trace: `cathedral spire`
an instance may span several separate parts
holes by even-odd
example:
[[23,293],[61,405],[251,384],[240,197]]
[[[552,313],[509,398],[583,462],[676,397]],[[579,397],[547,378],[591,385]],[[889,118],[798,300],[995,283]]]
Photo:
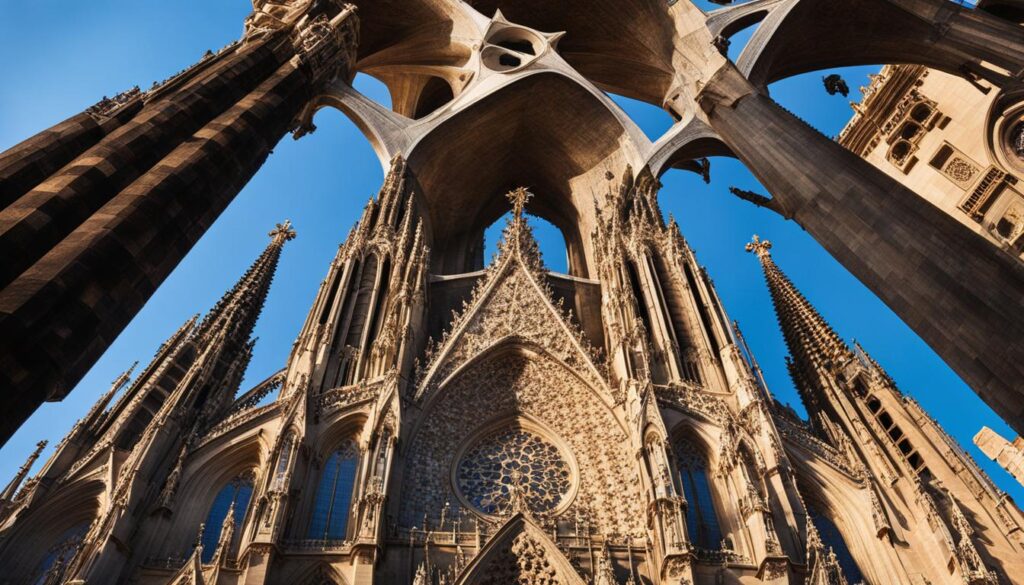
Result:
[[817,393],[811,390],[819,385],[815,383],[822,375],[833,371],[853,356],[850,349],[826,321],[799,291],[773,261],[770,251],[772,247],[771,242],[754,235],[746,250],[757,255],[763,269],[778,321],[791,356],[788,366],[795,383],[809,409],[813,409],[817,401]]
[[219,330],[243,344],[248,341],[265,302],[284,244],[297,237],[290,220],[277,224],[268,234],[272,240],[233,288],[228,291],[203,320],[197,333],[197,337],[206,337]]
[[30,471],[33,465],[40,455],[42,451],[47,445],[47,441],[44,440],[37,443],[35,450],[32,452],[25,462],[19,469],[15,476],[0,494],[0,506],[13,500],[21,484]]

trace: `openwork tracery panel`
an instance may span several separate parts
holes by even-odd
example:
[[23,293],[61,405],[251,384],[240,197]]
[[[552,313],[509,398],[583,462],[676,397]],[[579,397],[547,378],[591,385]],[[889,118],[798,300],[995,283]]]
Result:
[[[593,529],[598,532],[643,535],[642,499],[624,430],[600,397],[564,367],[550,358],[511,353],[474,364],[441,389],[437,400],[424,415],[422,426],[411,439],[401,499],[400,526],[422,526],[425,516],[436,526],[446,505],[460,502],[452,473],[464,445],[473,438],[476,428],[499,415],[514,416],[521,414],[534,420],[553,435],[565,441],[566,460],[571,455],[576,473],[566,515],[579,512],[588,518]],[[447,518],[455,517],[453,509]]]
[[555,510],[571,489],[571,466],[557,446],[528,430],[517,426],[498,431],[479,440],[462,455],[455,472],[457,487],[464,499],[472,506],[483,513],[492,515],[505,512],[509,508],[511,490],[519,489],[531,511],[545,513]]

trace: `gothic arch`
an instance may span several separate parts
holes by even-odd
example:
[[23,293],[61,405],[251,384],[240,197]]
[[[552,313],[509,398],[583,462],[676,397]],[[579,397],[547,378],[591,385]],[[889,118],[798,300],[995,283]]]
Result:
[[348,585],[348,582],[341,573],[334,568],[331,564],[324,562],[319,562],[309,567],[304,571],[297,574],[294,578],[288,581],[299,585]]
[[558,364],[568,374],[592,391],[596,397],[609,409],[613,407],[614,401],[606,388],[595,388],[591,381],[580,375],[577,370],[550,352],[544,347],[530,340],[509,336],[495,342],[474,355],[455,369],[441,381],[433,392],[424,396],[423,405],[423,412],[428,413],[436,402],[444,393],[446,388],[466,372],[478,367],[488,361],[500,359],[509,355],[517,355],[530,360],[539,360],[546,359]]
[[[266,469],[268,447],[262,439],[261,433],[257,431],[234,443],[205,445],[191,457],[183,468],[182,479],[174,499],[173,512],[165,532],[160,536],[157,554],[174,555],[189,550],[195,539],[199,525],[205,521],[213,502],[223,486],[243,473],[250,472],[254,474],[254,486],[259,486]],[[250,518],[256,498],[255,493],[246,510],[246,518]],[[220,532],[220,526],[212,527],[207,526],[204,530]],[[240,531],[243,527],[239,526],[235,529]]]
[[62,535],[78,526],[88,526],[100,515],[105,497],[106,487],[102,481],[92,479],[71,483],[46,496],[45,505],[29,511],[8,534],[4,535],[4,544],[0,552],[0,566],[4,566],[4,576],[29,582],[38,566],[52,546],[57,544]]
[[[681,423],[675,426],[670,434],[670,443],[677,476],[676,480],[683,488],[680,493],[685,494],[689,507],[686,513],[687,525],[691,533],[694,525],[698,523],[710,528],[718,527],[721,539],[729,539],[734,550],[749,550],[749,544],[745,532],[745,525],[737,520],[739,515],[735,505],[740,501],[730,481],[724,481],[715,471],[719,466],[718,456],[710,446],[718,443],[718,436],[712,436],[714,427],[710,425]],[[701,488],[697,477],[687,486],[689,480],[682,476],[688,465],[681,457],[679,450],[680,444],[688,444],[703,461],[703,473],[711,498],[711,502],[699,502]],[[699,547],[717,550],[720,544],[713,539],[703,542],[697,542],[698,535],[689,534],[690,542]],[[709,504],[714,518],[705,518],[700,515],[701,520],[695,522],[692,515],[706,513]],[[697,501],[694,501],[694,490],[697,490]]]
[[798,488],[806,503],[828,518],[836,525],[859,568],[870,584],[890,583],[896,575],[906,577],[906,570],[900,562],[893,558],[892,546],[877,534],[878,530],[872,517],[872,506],[865,488],[852,483],[836,472],[822,465],[812,466],[798,459],[797,464],[801,469],[796,475]]
[[[421,525],[424,514],[438,514],[446,501],[458,502],[449,471],[478,426],[475,421],[490,419],[493,413],[501,413],[506,419],[512,415],[532,418],[568,444],[567,449],[576,458],[579,474],[576,501],[587,501],[594,507],[598,525],[616,522],[636,535],[642,531],[639,503],[642,498],[636,483],[637,467],[627,453],[628,433],[612,408],[597,396],[596,390],[577,375],[568,375],[567,366],[545,354],[527,351],[520,344],[508,343],[482,353],[446,381],[431,398],[408,433],[397,466],[404,476],[397,485],[406,486],[395,507],[400,526]],[[611,497],[612,486],[619,491],[626,489],[627,497]]]

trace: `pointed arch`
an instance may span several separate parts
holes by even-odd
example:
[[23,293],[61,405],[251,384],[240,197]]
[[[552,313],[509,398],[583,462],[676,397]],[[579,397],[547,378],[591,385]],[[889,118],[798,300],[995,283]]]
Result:
[[0,553],[0,564],[4,569],[4,576],[14,582],[34,582],[67,555],[66,545],[84,536],[92,522],[98,517],[101,511],[101,501],[105,492],[105,483],[95,479],[76,482],[59,489],[46,497],[46,505],[38,507],[19,519],[16,525],[6,533]]
[[700,549],[715,550],[721,547],[723,533],[711,484],[711,476],[708,456],[689,435],[680,432],[673,441],[673,450],[676,458],[678,475],[687,504],[686,515],[687,532],[691,543]]
[[[183,469],[180,484],[174,496],[174,510],[168,530],[162,537],[155,551],[156,555],[178,555],[192,547],[199,524],[209,521],[209,514],[222,490],[234,480],[247,474],[251,474],[253,487],[257,482],[260,471],[264,469],[270,447],[266,445],[258,429],[253,429],[242,436],[220,436],[216,441],[203,445],[188,456]],[[242,532],[250,502],[246,500],[246,506],[241,508],[236,503],[236,542]],[[219,534],[225,514],[221,513],[216,527],[207,525],[205,534],[212,532]]]
[[325,541],[336,541],[345,540],[349,532],[349,526],[360,458],[360,450],[355,439],[350,438],[343,441],[334,448],[327,457],[321,469],[313,502],[312,513],[308,523],[306,537],[312,540]]
[[325,562],[318,562],[303,573],[301,573],[293,581],[298,585],[348,585],[348,581],[332,566]]
[[[205,528],[202,538],[202,555],[201,559],[203,563],[209,562],[217,551],[222,526],[231,512],[235,526],[241,526],[248,512],[255,487],[255,471],[247,470],[233,478],[220,489],[208,511],[204,524]],[[239,540],[241,531],[236,529],[231,542],[227,544],[232,551]]]

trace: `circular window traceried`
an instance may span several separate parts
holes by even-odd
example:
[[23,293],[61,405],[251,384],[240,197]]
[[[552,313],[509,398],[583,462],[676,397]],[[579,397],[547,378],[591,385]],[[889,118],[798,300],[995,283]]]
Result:
[[509,509],[511,492],[517,488],[531,512],[542,514],[555,511],[566,499],[573,487],[572,465],[557,446],[531,430],[518,426],[512,426],[484,435],[465,449],[458,461],[453,477],[458,491],[467,504],[486,515],[505,514]]

